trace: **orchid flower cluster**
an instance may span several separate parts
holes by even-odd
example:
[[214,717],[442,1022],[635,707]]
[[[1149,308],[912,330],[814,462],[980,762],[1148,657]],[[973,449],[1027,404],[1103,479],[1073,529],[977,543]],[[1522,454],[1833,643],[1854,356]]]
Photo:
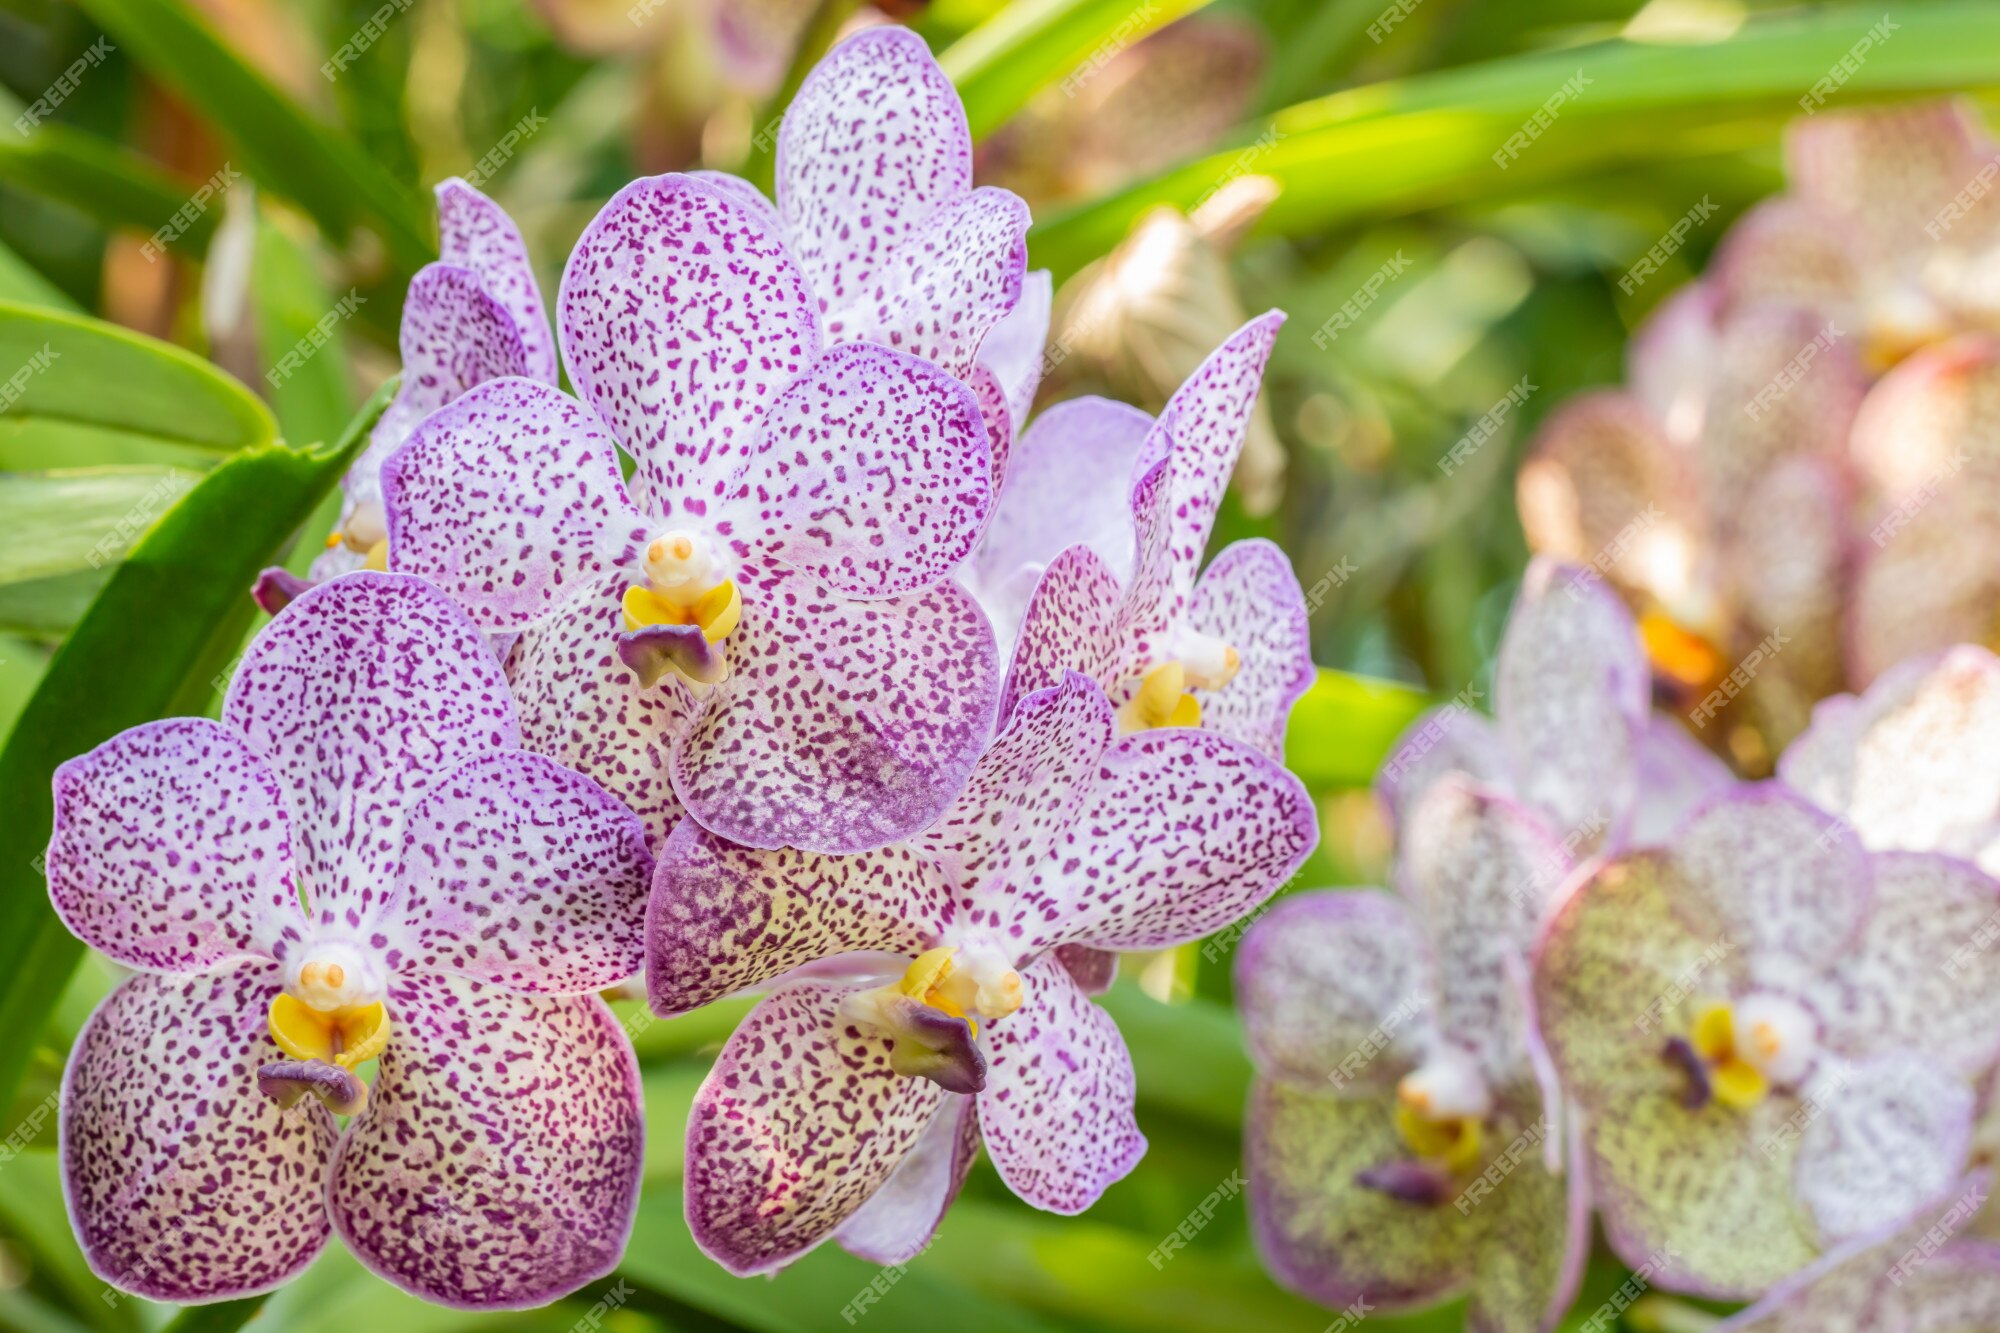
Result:
[[[1871,683],[1907,655],[1990,640],[2000,571],[1990,565],[2000,484],[1990,441],[2000,362],[2000,201],[1989,188],[1997,144],[1968,105],[1948,102],[1816,115],[1791,126],[1786,149],[1790,191],[1756,206],[1722,239],[1706,274],[1665,300],[1631,342],[1626,386],[1581,396],[1550,416],[1518,481],[1520,516],[1535,550],[1604,569],[1639,615],[1657,677],[1710,743],[1749,772],[1763,773],[1806,724],[1814,701]],[[1621,280],[1634,293],[1654,272],[1648,260]]]
[[1156,419],[1103,400],[1066,403],[1021,432],[1038,383],[1049,284],[1025,271],[1027,210],[1011,193],[972,187],[970,135],[955,92],[913,34],[883,27],[841,43],[806,81],[782,126],[774,202],[736,178],[701,172],[633,181],[589,224],[566,264],[550,329],[519,233],[500,209],[459,181],[439,190],[443,258],[416,276],[403,319],[404,380],[349,478],[339,526],[311,581],[266,576],[258,595],[276,616],[247,650],[217,720],[177,719],[134,729],[61,767],[48,868],[54,906],[75,934],[133,972],[90,1018],[65,1076],[60,1146],[73,1222],[91,1267],[122,1290],[192,1304],[264,1292],[298,1274],[334,1234],[371,1270],[432,1302],[485,1310],[545,1304],[611,1270],[631,1234],[645,1135],[634,1052],[599,991],[641,977],[653,1011],[670,1017],[747,989],[765,992],[703,1083],[687,1130],[687,1217],[699,1246],[733,1273],[771,1272],[828,1239],[887,1263],[924,1247],[982,1145],[1008,1186],[1038,1208],[1081,1212],[1141,1157],[1131,1059],[1094,993],[1109,984],[1119,950],[1170,948],[1240,920],[1273,894],[1316,843],[1313,805],[1281,759],[1287,712],[1312,679],[1303,593],[1276,547],[1244,542],[1200,563],[1281,319],[1253,319],[1217,350]]
[[1986,1227],[1977,1127],[2000,1045],[2000,884],[1989,875],[2000,804],[1987,733],[2000,724],[2000,660],[1974,646],[1904,663],[1864,695],[1830,698],[1782,761],[1779,781],[1744,784],[1651,705],[1645,640],[1637,622],[1593,572],[1539,559],[1531,566],[1496,660],[1492,720],[1453,705],[1418,722],[1385,766],[1377,787],[1396,830],[1392,888],[1292,895],[1255,922],[1237,958],[1237,992],[1257,1071],[1244,1146],[1256,1240],[1275,1277],[1333,1309],[1403,1309],[1469,1295],[1469,1327],[1494,1333],[1547,1333],[1575,1301],[1596,1211],[1613,1251],[1653,1289],[1757,1304],[1727,1325],[1749,1329],[1991,1328],[2000,1316],[2000,1273]]

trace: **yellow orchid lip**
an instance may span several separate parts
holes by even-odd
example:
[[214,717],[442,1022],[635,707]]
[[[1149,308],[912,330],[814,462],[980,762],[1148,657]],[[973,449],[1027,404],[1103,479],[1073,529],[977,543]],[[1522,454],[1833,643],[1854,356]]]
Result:
[[387,1044],[390,1024],[382,1002],[330,1010],[318,1010],[288,993],[279,993],[271,1003],[267,1018],[270,1035],[279,1048],[296,1060],[329,1062],[349,1070],[381,1054]]
[[1186,668],[1178,661],[1170,661],[1145,673],[1133,697],[1118,709],[1118,717],[1122,730],[1129,732],[1168,727],[1199,727],[1202,714],[1200,703],[1188,690]]

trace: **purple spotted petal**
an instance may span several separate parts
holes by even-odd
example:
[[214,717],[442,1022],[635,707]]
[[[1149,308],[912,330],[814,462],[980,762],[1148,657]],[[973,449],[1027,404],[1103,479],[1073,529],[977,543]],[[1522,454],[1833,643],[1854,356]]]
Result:
[[1235,678],[1219,690],[1194,692],[1202,707],[1202,728],[1249,743],[1271,757],[1282,761],[1287,723],[1293,704],[1309,689],[1317,676],[1311,658],[1309,610],[1290,561],[1276,545],[1259,538],[1232,543],[1214,558],[1195,587],[1188,611],[1187,626],[1236,648],[1243,662]]
[[470,977],[512,992],[577,995],[613,985],[639,972],[645,957],[639,932],[653,869],[640,820],[594,783],[538,754],[513,753],[490,756],[439,776],[407,819],[401,895],[388,929],[403,952],[398,967]]
[[1530,566],[1509,619],[1495,671],[1494,709],[1500,733],[1516,760],[1519,796],[1545,811],[1564,835],[1581,828],[1618,829],[1632,802],[1636,747],[1648,719],[1651,674],[1633,620],[1613,591],[1573,567],[1537,559]]
[[1306,1088],[1361,1096],[1385,1092],[1421,1060],[1435,1033],[1434,1015],[1439,984],[1432,941],[1406,900],[1375,890],[1315,891],[1280,899],[1246,934],[1234,967],[1236,997],[1251,1052],[1261,1074]]
[[621,598],[630,578],[616,572],[593,587],[578,590],[549,617],[524,632],[508,657],[508,671],[520,710],[523,747],[591,777],[642,819],[651,847],[660,848],[684,812],[670,781],[669,764],[674,739],[698,709],[685,687],[671,678],[645,688],[618,653],[624,628]]
[[1074,671],[1100,681],[1120,679],[1130,662],[1129,647],[1121,623],[1121,581],[1095,552],[1085,546],[1070,546],[1051,561],[1034,588],[1022,618],[1000,704],[1001,717],[1009,716],[1028,694],[1059,685],[1066,672]]
[[517,377],[482,384],[424,420],[384,466],[382,481],[394,569],[422,576],[451,595],[490,631],[518,630],[545,614],[580,584],[590,582],[648,535],[644,520],[625,493],[614,444],[583,405],[554,388]]
[[969,556],[983,529],[992,503],[989,447],[977,401],[968,389],[929,363],[882,347],[854,345],[834,349],[778,400],[763,422],[754,450],[743,457],[712,505],[713,523],[745,537],[847,596],[872,598],[917,591],[941,580]]
[[191,977],[134,977],[102,1002],[79,1036],[65,1073],[60,1109],[60,1145],[66,1200],[79,1244],[94,1273],[121,1289],[161,1301],[208,1302],[270,1290],[292,1279],[316,1257],[329,1232],[320,1197],[336,1134],[333,1120],[315,1100],[285,1111],[257,1088],[258,1068],[285,1058],[266,1032],[266,1010],[280,988],[277,966],[260,963]]
[[1015,437],[1025,428],[1044,374],[1046,345],[1053,300],[1053,282],[1049,270],[1030,270],[1023,278],[1019,300],[979,346],[979,365],[991,373],[1005,397],[1008,415]]
[[784,229],[775,207],[756,185],[736,175],[714,170],[698,170],[685,173],[690,177],[711,186],[726,196],[740,208],[753,217],[766,231],[782,237]]
[[953,915],[950,887],[931,861],[903,845],[853,856],[826,856],[785,849],[764,851],[733,845],[689,822],[685,820],[661,850],[646,920],[645,939],[649,998],[656,1013],[678,1014],[768,981],[802,965],[848,953],[872,950],[911,956],[930,947]]
[[[1547,1158],[1532,1160],[1552,1127],[1546,1118],[1519,1130],[1489,1169],[1509,1163],[1507,1173],[1482,1197],[1474,1197],[1479,1184],[1466,1186],[1466,1203],[1486,1215],[1466,1324],[1471,1333],[1551,1333],[1574,1305],[1592,1247],[1592,1207],[1579,1135],[1564,1150],[1560,1174],[1547,1168]],[[1498,1139],[1522,1123],[1517,1119],[1494,1126]]]
[[638,464],[630,484],[641,511],[659,520],[703,514],[754,447],[758,424],[784,389],[819,358],[820,337],[805,280],[774,233],[715,186],[686,176],[669,175],[633,181],[609,201],[580,237],[567,263],[557,303],[564,359],[580,398],[595,411]]
[[1478,692],[1471,688],[1459,700],[1426,713],[1408,727],[1375,778],[1375,788],[1391,819],[1401,825],[1430,786],[1451,772],[1506,790],[1513,784],[1513,761],[1495,724],[1471,705]]
[[981,1141],[973,1097],[962,1094],[946,1094],[941,1107],[902,1161],[898,1164],[880,1189],[834,1233],[836,1241],[847,1251],[876,1264],[897,1265],[911,1261],[928,1245],[945,1213],[963,1185],[978,1154]]
[[1143,1155],[1147,1144],[1133,1117],[1135,1089],[1131,1058],[1112,1018],[1081,992],[1058,962],[1045,956],[1021,971],[1025,998],[1019,1010],[994,1024],[987,1042],[989,1066],[986,1088],[978,1097],[979,1126],[991,1161],[1009,1187],[1028,1204],[1053,1212],[1073,1215],[1089,1208],[1109,1185],[1124,1177]]
[[997,675],[991,630],[970,596],[950,583],[879,602],[849,601],[781,563],[751,560],[738,571],[744,606],[741,624],[728,640],[731,677],[714,690],[707,709],[678,740],[672,758],[674,789],[692,816],[713,832],[745,845],[844,853],[888,845],[928,825],[946,808],[968,775],[991,728]]
[[436,772],[519,745],[514,708],[501,667],[466,614],[434,587],[408,575],[360,571],[319,586],[301,597],[270,623],[245,652],[223,705],[223,723],[244,736],[275,772],[294,817],[291,831],[308,908],[321,924],[345,916],[352,925],[377,917],[393,885],[400,851],[400,813],[415,804]]
[[47,858],[50,893],[57,913],[76,937],[124,965],[146,971],[194,973],[241,956],[281,957],[302,926],[293,879],[287,814],[275,776],[240,737],[211,720],[190,718],[159,721],[133,728],[59,767],[54,778],[54,831]]
[[524,242],[517,227],[502,208],[463,180],[453,177],[437,185],[441,261],[468,268],[477,274],[487,291],[506,308],[521,339],[526,376],[553,386],[557,381],[556,352],[549,322]]
[[1850,222],[1797,196],[1780,196],[1765,200],[1744,213],[1718,244],[1706,281],[1713,283],[1732,309],[1772,301],[1844,316],[1859,314],[1860,299],[1870,278],[1862,239]]
[[[2000,1326],[2000,1245],[1981,1240],[1958,1240],[1932,1256],[1926,1252],[1933,1239],[1927,1235],[1914,1239],[1895,1261],[1908,1267],[1909,1276],[1901,1286],[1892,1285],[1885,1291],[1878,1309],[1879,1327],[1908,1329],[1912,1333],[1963,1333],[1967,1330],[1989,1330]],[[1952,1223],[1962,1225],[1964,1203]]]
[[1107,992],[1115,982],[1118,972],[1120,955],[1112,951],[1100,950],[1080,945],[1059,945],[1051,952],[1070,974],[1072,979],[1085,994],[1095,996]]
[[731,1037],[696,1095],[687,1126],[686,1209],[697,1246],[731,1272],[741,1275],[770,1272],[824,1241],[881,1189],[919,1142],[947,1096],[932,1080],[895,1075],[888,1064],[892,1042],[841,1017],[838,1006],[856,987],[807,982],[779,990],[762,1001]]
[[625,1033],[596,996],[521,996],[460,978],[403,974],[390,987],[391,1034],[364,1114],[350,1125],[336,1156],[326,1202],[336,1229],[363,1264],[379,1276],[433,1303],[468,1309],[524,1308],[545,1304],[606,1275],[622,1255],[638,1200],[643,1138],[638,1069]]
[[1891,1052],[1848,1068],[1823,1068],[1805,1088],[1806,1104],[1816,1113],[1801,1133],[1795,1171],[1798,1193],[1828,1243],[1864,1234],[1899,1219],[1946,1189],[1966,1169],[1973,1133],[1976,1094],[1961,1076],[1913,1052]]

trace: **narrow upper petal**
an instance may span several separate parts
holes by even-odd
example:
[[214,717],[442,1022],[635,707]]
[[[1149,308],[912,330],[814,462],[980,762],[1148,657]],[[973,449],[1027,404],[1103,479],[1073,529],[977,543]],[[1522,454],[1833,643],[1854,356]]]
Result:
[[[1374,787],[1392,821],[1398,824],[1407,819],[1424,793],[1440,779],[1452,773],[1505,790],[1514,783],[1512,758],[1494,722],[1471,707],[1472,700],[1466,696],[1423,714],[1406,729],[1376,776]],[[1476,688],[1466,692],[1476,697]]]
[[981,1141],[973,1095],[950,1093],[908,1153],[876,1193],[837,1230],[834,1237],[844,1249],[871,1262],[886,1265],[906,1264],[926,1248],[976,1160]]
[[1032,1206],[1063,1214],[1081,1213],[1135,1166],[1147,1145],[1134,1117],[1135,1082],[1130,1056],[1111,1016],[1085,996],[1056,959],[1044,956],[1022,970],[1024,999],[1019,1010],[994,1023],[987,1044],[989,1067],[987,1086],[977,1097],[979,1125],[991,1161],[1011,1190]]
[[643,1125],[637,1063],[624,1032],[603,1002],[593,995],[526,997],[458,977],[403,975],[391,985],[392,1030],[367,1106],[340,1142],[326,1199],[336,1229],[365,1266],[388,1281],[433,1303],[466,1309],[510,1309],[544,1305],[607,1274],[622,1256],[637,1203],[643,1155]]
[[862,602],[842,597],[805,574],[773,561],[747,561],[738,575],[744,603],[742,622],[728,640],[731,676],[712,693],[707,709],[677,740],[672,761],[675,790],[691,815],[710,830],[745,845],[846,853],[887,845],[926,827],[947,807],[968,776],[991,729],[998,676],[990,627],[970,595],[948,582],[898,597]]
[[378,916],[396,881],[402,812],[415,805],[436,773],[520,745],[514,707],[503,672],[477,627],[441,591],[409,575],[359,571],[319,586],[297,599],[262,631],[243,655],[223,705],[223,723],[243,735],[277,775],[295,819],[291,830],[308,909],[322,924],[344,917],[354,926]]
[[709,182],[672,174],[633,181],[610,200],[579,238],[566,267],[557,304],[564,359],[578,393],[637,462],[631,488],[641,510],[656,519],[701,512],[753,448],[759,423],[781,393],[819,358],[820,336],[805,278],[767,224]]
[[557,382],[556,351],[548,317],[521,233],[502,207],[461,179],[452,177],[438,184],[435,191],[439,213],[441,262],[464,266],[477,274],[486,290],[509,311],[523,345],[526,376],[551,386]]
[[614,443],[582,404],[550,386],[510,377],[481,385],[425,419],[383,468],[383,486],[393,566],[436,583],[489,631],[519,630],[549,612],[578,585],[591,581],[647,536],[645,521],[625,492]]
[[1129,645],[1121,618],[1122,590],[1120,580],[1091,548],[1074,544],[1057,555],[1036,583],[1022,617],[1000,703],[1000,716],[1010,717],[1022,699],[1036,691],[1058,686],[1067,672],[1075,671],[1103,683],[1122,677],[1129,658]]
[[1190,599],[1187,627],[1237,649],[1242,665],[1233,679],[1220,689],[1194,692],[1202,705],[1202,727],[1251,744],[1273,759],[1282,760],[1290,709],[1317,678],[1311,655],[1310,615],[1304,593],[1289,560],[1277,545],[1262,539],[1249,539],[1226,546],[1204,571]]
[[1916,1052],[1898,1050],[1853,1065],[1823,1068],[1805,1089],[1806,1105],[1814,1114],[1801,1133],[1795,1172],[1797,1190],[1827,1244],[1874,1231],[1905,1216],[1950,1186],[1968,1166],[1975,1118],[1975,1092],[1963,1076]]
[[54,780],[54,831],[47,858],[50,893],[57,913],[75,936],[125,966],[153,972],[196,972],[244,955],[280,958],[303,924],[293,881],[287,811],[274,774],[239,736],[209,719],[176,718],[135,727],[58,767]]
[[60,1108],[61,1151],[66,1201],[79,1244],[93,1272],[120,1289],[165,1302],[204,1303],[269,1291],[296,1276],[317,1256],[329,1233],[321,1192],[337,1131],[333,1119],[314,1098],[284,1109],[258,1089],[258,1067],[286,1058],[267,1033],[267,1008],[280,989],[280,969],[272,963],[254,964],[188,977],[138,976],[123,983],[100,1005],[79,1036],[65,1073]]
[[892,1041],[856,1025],[840,1014],[840,1003],[857,987],[804,981],[779,990],[762,1001],[731,1036],[697,1094],[687,1125],[686,1209],[696,1244],[732,1274],[770,1273],[824,1241],[876,1194],[923,1138],[947,1096],[932,1079],[896,1075],[888,1064]]
[[391,965],[473,978],[506,990],[535,994],[578,994],[614,985],[640,972],[644,959],[641,925],[653,868],[640,820],[594,782],[539,755],[511,752],[481,758],[437,778],[406,820],[401,891],[391,927],[403,956]]

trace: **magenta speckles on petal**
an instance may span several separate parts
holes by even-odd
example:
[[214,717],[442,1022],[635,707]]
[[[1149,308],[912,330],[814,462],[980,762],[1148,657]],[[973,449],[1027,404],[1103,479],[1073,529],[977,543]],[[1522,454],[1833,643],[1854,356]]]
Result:
[[487,291],[506,308],[519,335],[524,353],[525,375],[552,386],[557,380],[556,353],[548,315],[543,305],[526,248],[516,225],[503,209],[464,181],[453,177],[436,186],[442,263],[464,266],[477,274]]

